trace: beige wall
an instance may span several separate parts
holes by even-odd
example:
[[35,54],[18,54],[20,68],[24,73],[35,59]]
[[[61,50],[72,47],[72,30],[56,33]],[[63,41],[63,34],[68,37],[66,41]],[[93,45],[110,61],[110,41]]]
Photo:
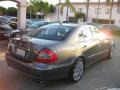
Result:
[[[95,8],[99,7],[96,5],[98,4],[90,4],[89,11],[89,13],[88,22],[92,22],[93,17],[94,18],[97,18],[97,14],[95,12]],[[114,5],[112,14],[112,18],[115,22],[115,25],[120,26],[120,13],[117,12],[117,5]],[[101,10],[101,14],[99,14],[99,19],[104,19],[109,20],[109,18],[110,14],[105,14],[105,10],[111,7],[105,4],[101,4],[100,6]],[[83,8],[83,12],[86,13],[86,4],[73,4],[76,9],[77,12],[78,10],[78,8]],[[58,8],[58,5],[56,5],[56,9],[57,7],[56,12],[56,13],[52,15],[52,14],[45,17],[48,18],[53,18],[50,20],[57,20],[58,12],[57,14],[58,10],[57,12]],[[63,15],[60,14],[60,19],[61,21],[65,21],[66,19],[66,8],[64,8]],[[69,16],[72,17],[74,16],[74,14],[72,11],[71,13],[69,9]]]

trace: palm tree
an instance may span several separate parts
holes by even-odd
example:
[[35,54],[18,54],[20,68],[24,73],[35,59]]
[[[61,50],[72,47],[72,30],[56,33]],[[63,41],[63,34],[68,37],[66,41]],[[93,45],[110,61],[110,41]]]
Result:
[[113,8],[114,0],[110,1],[112,0],[106,0],[108,6],[110,4],[111,5],[110,8],[110,13],[109,20],[109,24],[113,23],[112,22],[112,12]]
[[43,14],[46,15],[50,12],[49,3],[47,2],[43,2],[43,7],[41,7]]
[[1,6],[0,7],[0,15],[5,15],[7,10],[5,10],[7,9]]
[[90,1],[91,0],[87,0],[86,9],[86,23],[88,20],[89,8]]
[[111,19],[112,21],[112,16],[113,6],[114,0],[112,0],[111,3],[110,14],[109,24],[113,23],[112,22]]
[[118,13],[120,10],[120,0],[117,0],[117,4],[118,2],[117,7]]
[[99,17],[98,19],[99,15],[100,4],[100,0],[98,0],[98,6],[97,17],[97,24],[98,22]]
[[60,14],[60,8],[61,0],[59,0],[58,12],[58,20],[59,22]]
[[80,22],[79,21],[79,19],[80,19],[84,20],[85,18],[85,14],[80,12],[76,12],[74,16],[76,21]]
[[66,21],[68,21],[68,14],[69,8],[75,13],[76,13],[76,9],[74,7],[70,2],[70,0],[65,0],[65,2],[61,7],[61,13],[63,13],[64,6],[65,7],[67,7],[66,17]]

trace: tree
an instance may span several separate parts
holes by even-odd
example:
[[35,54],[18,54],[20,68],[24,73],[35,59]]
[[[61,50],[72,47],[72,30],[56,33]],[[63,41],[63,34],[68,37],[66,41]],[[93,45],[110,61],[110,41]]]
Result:
[[50,11],[48,2],[44,2],[44,4],[42,5],[44,5],[41,9],[44,15],[47,15]]
[[27,17],[29,14],[29,18],[32,19],[33,7],[32,5],[28,3],[27,8]]
[[110,5],[111,1],[112,0],[106,0],[106,4],[109,5]]
[[117,9],[119,13],[120,11],[120,0],[117,0]]
[[114,0],[112,0],[111,3],[110,14],[109,24],[113,23],[112,22],[112,16],[113,6]]
[[[47,15],[48,13],[50,13],[50,8],[48,2],[43,2],[43,1],[41,1],[39,2],[39,8],[38,8],[38,11],[41,13],[41,16],[43,16],[44,19],[44,15]],[[42,17],[41,17],[42,18]]]
[[49,9],[50,13],[54,13],[56,9],[51,3],[49,7],[50,11]]
[[[39,2],[42,0],[30,0],[30,5],[32,8],[33,12],[31,13],[34,13],[36,16],[37,11],[38,13],[39,7]],[[36,17],[37,19],[37,16]]]
[[0,15],[5,15],[6,13],[6,8],[5,8],[1,6],[0,7]]
[[66,17],[66,21],[68,21],[68,12],[70,8],[74,13],[76,13],[76,9],[74,7],[70,2],[70,0],[65,0],[65,2],[61,7],[61,13],[63,13],[64,6],[65,7],[67,7]]
[[9,7],[7,10],[7,15],[10,16],[17,16],[17,9],[14,7]]
[[97,22],[98,24],[99,14],[100,4],[100,0],[98,0],[98,6],[97,17]]
[[[54,13],[55,10],[55,7],[53,5],[49,5],[48,2],[44,2],[43,0],[30,0],[29,6],[31,6],[31,9],[32,9],[32,13],[34,13],[36,15],[37,12],[40,12],[41,13],[41,16],[47,15],[48,13]],[[30,7],[29,8],[30,8]],[[37,16],[36,17],[37,17]]]
[[59,22],[60,14],[60,8],[61,0],[59,0],[58,12],[58,20]]
[[89,8],[90,1],[91,0],[87,0],[86,9],[86,23],[88,20]]
[[113,23],[112,22],[112,12],[113,8],[114,0],[110,1],[112,0],[106,0],[107,5],[108,5],[112,6],[110,8],[110,13],[109,20],[109,24]]
[[80,12],[76,12],[74,16],[77,21],[82,18],[84,21],[85,17],[85,14]]

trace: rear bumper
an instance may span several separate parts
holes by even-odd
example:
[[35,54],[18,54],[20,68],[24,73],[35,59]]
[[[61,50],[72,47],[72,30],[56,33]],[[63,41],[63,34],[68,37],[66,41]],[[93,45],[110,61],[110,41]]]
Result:
[[0,37],[7,38],[7,40],[10,36],[10,34],[2,33],[0,33]]
[[23,72],[24,73],[29,76],[33,78],[34,79],[46,81],[44,80],[52,80],[65,77],[68,75],[72,65],[55,65],[57,66],[53,65],[44,64],[40,64],[33,62],[35,63],[27,63],[21,62],[21,61],[14,58],[8,55],[6,55],[6,60],[8,65],[11,66],[16,69]]

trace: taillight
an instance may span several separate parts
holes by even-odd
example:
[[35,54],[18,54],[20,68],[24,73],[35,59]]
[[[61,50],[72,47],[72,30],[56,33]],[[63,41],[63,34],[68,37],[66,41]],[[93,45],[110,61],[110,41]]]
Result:
[[46,48],[42,50],[38,53],[37,59],[36,57],[36,62],[43,63],[52,63],[56,61],[57,59],[57,55],[51,50]]

